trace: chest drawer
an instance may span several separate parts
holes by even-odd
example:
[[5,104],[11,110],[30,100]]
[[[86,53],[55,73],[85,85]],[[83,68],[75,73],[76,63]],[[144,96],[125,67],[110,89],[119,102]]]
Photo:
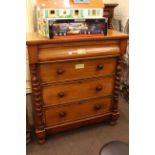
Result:
[[71,104],[64,105],[60,106],[56,106],[45,110],[45,116],[46,126],[50,126],[63,123],[80,119],[90,117],[96,115],[100,115],[109,112],[111,107],[111,98],[99,98],[101,99],[96,99],[87,101],[79,102]]
[[110,58],[108,59],[103,59],[89,60],[64,62],[55,63],[51,63],[41,64],[39,67],[39,73],[40,81],[43,83],[48,83],[58,81],[83,78],[94,76],[105,75],[114,73],[116,64],[116,59],[114,58]]
[[83,80],[76,81],[72,82],[68,82],[64,84],[51,85],[47,86],[43,86],[42,90],[43,100],[44,104],[47,105],[58,104],[74,100],[86,98],[98,96],[108,95],[112,94],[113,88],[114,79],[111,75],[110,77],[98,78]]

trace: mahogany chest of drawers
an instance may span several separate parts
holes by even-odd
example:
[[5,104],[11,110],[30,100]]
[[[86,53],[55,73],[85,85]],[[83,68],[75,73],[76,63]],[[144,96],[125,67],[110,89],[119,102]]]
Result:
[[118,107],[119,86],[121,74],[121,58],[126,50],[128,35],[111,30],[109,30],[107,36],[80,37],[64,38],[62,37],[50,40],[37,35],[36,33],[27,34],[27,42],[29,57],[29,62],[32,88],[33,110],[35,126],[35,130],[39,143],[44,143],[46,135],[81,126],[104,121],[104,120],[108,121],[112,124],[115,124],[119,116]]

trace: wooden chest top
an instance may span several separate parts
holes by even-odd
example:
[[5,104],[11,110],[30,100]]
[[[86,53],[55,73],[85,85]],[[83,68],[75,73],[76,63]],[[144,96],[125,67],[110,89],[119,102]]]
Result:
[[69,59],[82,58],[105,56],[116,55],[114,56],[122,55],[124,54],[127,42],[125,41],[128,39],[128,35],[123,33],[118,32],[113,30],[108,30],[108,34],[107,36],[97,35],[82,37],[75,35],[77,36],[60,37],[52,39],[50,39],[41,36],[36,33],[27,33],[27,39],[26,43],[28,46],[30,52],[31,50],[31,57],[29,57],[29,60],[30,64],[40,62]]
[[62,37],[54,39],[49,39],[45,37],[41,36],[34,32],[35,33],[30,32],[32,33],[27,33],[26,36],[26,44],[29,45],[36,45],[49,44],[69,42],[81,42],[96,41],[94,40],[98,41],[111,40],[118,39],[116,40],[124,39],[128,39],[128,34],[125,34],[117,31],[111,30],[109,28],[107,35],[108,36],[97,35],[93,35],[93,38],[92,36],[80,37],[81,36],[74,37],[70,36],[72,37]]

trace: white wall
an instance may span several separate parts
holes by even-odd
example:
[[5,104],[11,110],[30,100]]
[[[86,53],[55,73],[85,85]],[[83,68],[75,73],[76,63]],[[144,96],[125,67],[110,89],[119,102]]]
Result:
[[112,3],[118,3],[119,4],[115,9],[114,18],[116,19],[120,19],[122,22],[123,29],[129,17],[129,0],[111,0]]
[[35,2],[35,0],[26,0],[26,32],[33,32],[34,31],[33,26],[33,13]]
[[[33,13],[35,2],[35,0],[26,0],[26,32],[32,32],[34,31],[33,22]],[[26,93],[30,93],[31,92],[30,83],[29,67],[28,62],[28,56],[27,47],[26,50]]]

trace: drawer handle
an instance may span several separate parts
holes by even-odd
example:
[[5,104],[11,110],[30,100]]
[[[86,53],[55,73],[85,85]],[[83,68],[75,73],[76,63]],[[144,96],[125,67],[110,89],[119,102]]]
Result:
[[94,108],[96,110],[100,110],[102,106],[100,104],[96,104]]
[[66,112],[60,112],[59,115],[61,118],[66,116]]
[[100,91],[104,88],[101,86],[97,86],[96,89],[96,91]]
[[57,70],[57,74],[60,75],[64,73],[64,70],[60,68],[58,69]]
[[59,92],[58,95],[60,98],[64,97],[65,93],[64,95],[64,92]]
[[103,65],[99,64],[98,66],[97,64],[97,70],[102,70],[104,68]]

